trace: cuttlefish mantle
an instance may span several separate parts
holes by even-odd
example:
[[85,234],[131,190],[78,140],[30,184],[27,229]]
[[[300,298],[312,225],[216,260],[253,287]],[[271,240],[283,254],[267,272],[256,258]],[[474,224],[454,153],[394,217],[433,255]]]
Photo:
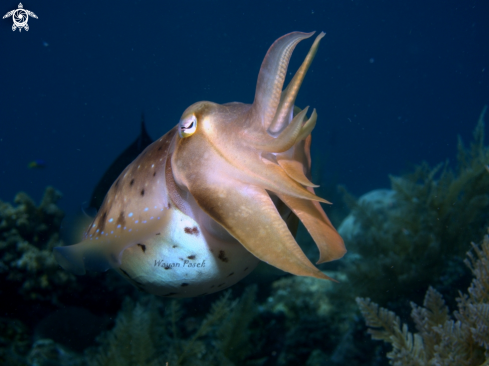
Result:
[[315,195],[314,185],[310,180],[311,158],[310,154],[311,134],[317,121],[317,113],[306,108],[302,110],[294,105],[299,89],[315,55],[324,32],[317,36],[301,66],[285,89],[283,85],[290,58],[297,44],[315,33],[293,32],[278,39],[268,50],[259,72],[254,101],[252,105],[234,102],[221,105],[207,101],[195,103],[186,109],[177,125],[165,135],[146,148],[137,159],[124,170],[108,192],[98,214],[86,232],[83,242],[72,246],[54,248],[56,259],[62,267],[76,274],[83,274],[87,270],[103,270],[114,268],[138,288],[166,297],[187,297],[207,294],[229,287],[247,275],[261,260],[292,274],[330,279],[312,264],[295,241],[293,233],[300,219],[320,249],[318,264],[340,258],[346,253],[343,241],[330,222],[320,204],[329,202]]

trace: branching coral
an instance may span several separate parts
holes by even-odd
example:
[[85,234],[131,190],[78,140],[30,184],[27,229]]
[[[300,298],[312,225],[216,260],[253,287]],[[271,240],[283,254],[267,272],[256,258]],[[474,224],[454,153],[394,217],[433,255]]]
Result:
[[52,247],[59,245],[59,228],[64,215],[63,211],[57,207],[56,203],[61,197],[61,193],[48,186],[40,205],[36,207],[35,203],[24,193],[18,193],[14,200],[16,207],[0,201],[0,280],[3,284],[0,290],[2,297],[7,296],[11,299],[19,294],[25,299],[32,300],[45,300],[57,304],[58,296],[57,289],[61,286],[66,286],[74,284],[75,280],[74,276],[61,269],[56,263],[52,254]]
[[361,200],[357,201],[347,194],[346,198],[352,208],[352,214],[361,229],[358,234],[345,239],[350,252],[355,254],[345,261],[345,272],[352,287],[348,290],[356,296],[368,296],[383,304],[393,299],[412,298],[418,293],[420,285],[429,281],[444,293],[448,293],[461,284],[457,282],[466,274],[462,262],[463,254],[467,249],[467,243],[481,236],[482,231],[489,223],[489,175],[487,168],[489,161],[489,147],[484,145],[484,108],[474,132],[474,140],[467,149],[459,139],[458,152],[458,165],[454,172],[446,162],[432,169],[425,163],[417,167],[414,173],[401,177],[391,177],[392,189],[391,193],[392,203],[381,210]]
[[391,365],[397,366],[406,365],[420,366],[437,365],[447,365],[476,366],[489,364],[489,236],[485,236],[481,247],[473,244],[475,255],[469,251],[465,262],[472,272],[474,278],[468,290],[468,294],[464,294],[457,298],[458,310],[453,313],[453,319],[448,315],[449,311],[441,295],[433,287],[428,288],[422,308],[411,302],[412,311],[411,315],[416,327],[417,333],[410,333],[406,324],[402,324],[400,318],[392,312],[380,307],[366,298],[357,298],[357,302],[368,326],[373,339],[382,340],[392,345],[392,350],[387,356],[390,360]]

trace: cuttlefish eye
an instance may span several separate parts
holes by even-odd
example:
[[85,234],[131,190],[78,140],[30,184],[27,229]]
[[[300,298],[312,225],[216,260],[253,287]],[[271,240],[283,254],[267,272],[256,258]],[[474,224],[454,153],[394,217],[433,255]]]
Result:
[[197,119],[195,115],[191,113],[191,115],[181,119],[179,125],[179,135],[181,138],[185,138],[190,136],[195,133],[197,126]]

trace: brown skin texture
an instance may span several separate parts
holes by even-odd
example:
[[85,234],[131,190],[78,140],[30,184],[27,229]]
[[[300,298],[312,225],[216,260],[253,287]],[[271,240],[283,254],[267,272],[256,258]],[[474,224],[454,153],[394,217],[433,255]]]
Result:
[[[192,121],[196,121],[197,126],[192,134],[183,133],[175,137],[175,148],[171,158],[172,170],[176,185],[193,196],[200,208],[223,227],[256,257],[282,270],[298,275],[329,279],[308,260],[298,245],[271,198],[270,194],[274,194],[293,211],[304,224],[320,249],[320,263],[341,258],[346,252],[343,241],[327,217],[319,202],[329,203],[316,195],[307,177],[310,171],[310,133],[316,121],[315,111],[308,121],[303,121],[305,113],[299,111],[290,126],[280,119],[290,115],[297,92],[323,35],[318,36],[301,67],[285,91],[281,93],[284,78],[283,66],[287,67],[291,51],[299,41],[312,35],[295,32],[285,36],[276,41],[267,54],[261,69],[278,70],[274,76],[267,76],[260,71],[254,105],[235,103],[220,105],[209,102],[200,102],[191,106],[184,112],[179,125],[180,131],[187,131]],[[274,137],[268,132],[271,124],[278,133]],[[274,51],[276,44],[280,49]]]

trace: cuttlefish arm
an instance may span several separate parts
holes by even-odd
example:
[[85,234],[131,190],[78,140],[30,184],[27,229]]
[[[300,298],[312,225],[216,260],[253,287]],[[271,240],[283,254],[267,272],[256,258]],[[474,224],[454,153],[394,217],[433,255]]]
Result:
[[[313,34],[295,32],[281,38],[272,45],[263,63],[258,80],[254,104],[250,106],[238,103],[223,105],[207,102],[199,102],[189,107],[184,113],[179,124],[179,135],[176,139],[171,165],[175,183],[181,190],[189,192],[202,210],[221,225],[250,252],[260,259],[278,268],[293,274],[329,279],[310,262],[299,247],[272,200],[271,195],[275,195],[292,210],[308,229],[320,250],[320,263],[342,257],[346,251],[342,240],[328,219],[319,202],[328,202],[314,194],[313,185],[307,177],[310,167],[310,133],[316,121],[316,113],[307,119],[303,110],[292,117],[293,104],[300,85],[316,51],[323,33],[317,37],[303,65],[284,92],[282,88],[289,59],[296,44]],[[279,132],[275,133],[268,131],[271,125]]]
[[[183,181],[198,204],[206,213],[225,228],[232,235],[249,251],[259,259],[293,274],[327,279],[329,278],[316,268],[307,258],[298,245],[265,189],[244,183],[230,175],[221,174],[213,176],[206,174],[204,169],[194,169],[186,171],[192,179]],[[186,169],[177,162],[174,166],[179,171]],[[209,161],[205,162],[199,168],[206,168]],[[213,157],[214,164],[218,161],[217,157]]]
[[258,78],[254,101],[253,105],[254,117],[260,121],[263,127],[268,128],[271,124],[276,115],[276,111],[282,95],[282,89],[286,74],[290,58],[296,46],[299,42],[312,36],[314,32],[309,33],[293,32],[278,38],[269,49],[262,63]]
[[[318,202],[303,200],[288,196],[279,194],[278,196],[294,213],[302,222],[314,240],[320,252],[320,257],[316,264],[319,264],[333,260],[338,259],[338,253],[345,253],[343,241],[333,226]],[[309,189],[313,192],[313,188]]]
[[311,264],[296,242],[285,222],[278,213],[276,208],[269,195],[264,189],[235,182],[234,190],[232,197],[219,197],[219,188],[211,188],[216,186],[212,185],[204,189],[193,189],[192,193],[198,202],[206,202],[212,197],[212,203],[205,204],[206,212],[228,230],[228,232],[244,245],[247,250],[260,259],[296,275],[310,276],[327,279],[328,277]]
[[[302,222],[314,240],[319,250],[320,254],[317,264],[319,264],[337,259],[338,253],[344,253],[344,244],[342,239],[334,228],[319,202],[299,199],[286,195],[278,194],[278,196],[292,211]],[[297,144],[294,150],[277,156],[277,160],[281,166],[287,166],[283,164],[293,164],[291,169],[298,176],[291,175],[292,178],[298,181],[306,180],[303,183],[311,193],[314,193],[314,186],[309,180],[305,173],[309,173],[311,165],[310,151],[311,141],[310,135],[304,140]]]

